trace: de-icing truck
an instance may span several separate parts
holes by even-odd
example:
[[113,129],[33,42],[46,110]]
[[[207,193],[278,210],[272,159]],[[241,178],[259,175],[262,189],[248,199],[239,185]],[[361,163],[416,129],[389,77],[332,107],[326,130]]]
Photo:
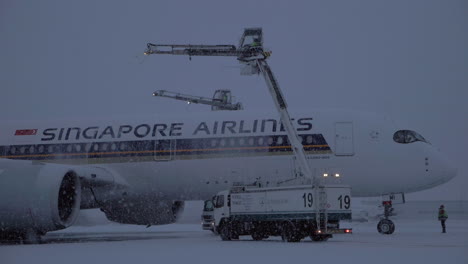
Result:
[[[340,220],[351,220],[351,202],[350,187],[343,185],[323,185],[317,193],[311,185],[301,185],[299,186],[271,187],[235,186],[229,190],[221,191],[213,198],[214,206],[214,218],[215,228],[223,240],[237,239],[241,236],[250,235],[253,240],[261,240],[273,236],[281,236],[284,242],[298,242],[305,237],[309,237],[314,241],[324,241],[336,234],[351,234],[353,229],[340,229]],[[319,207],[314,203],[324,203]],[[326,208],[326,210],[319,210],[316,208]]]
[[[294,166],[296,174],[292,180],[299,182],[309,180],[311,184],[305,184],[298,186],[264,188],[240,187],[219,193],[215,200],[215,228],[224,240],[236,239],[241,235],[251,235],[253,239],[258,240],[271,236],[281,235],[285,241],[299,241],[308,235],[314,240],[326,240],[335,233],[350,233],[351,229],[339,229],[339,220],[351,219],[350,202],[350,187],[325,185],[313,173],[310,167],[301,141],[287,109],[287,104],[279,85],[267,61],[272,52],[263,48],[263,32],[261,28],[245,28],[238,47],[231,45],[173,45],[148,43],[145,54],[164,54],[196,56],[221,56],[236,57],[242,66],[241,75],[250,75],[263,74],[267,87],[285,130],[295,158]],[[192,101],[192,97],[182,99]],[[171,98],[179,98],[177,94]],[[209,104],[215,103],[209,100]]]

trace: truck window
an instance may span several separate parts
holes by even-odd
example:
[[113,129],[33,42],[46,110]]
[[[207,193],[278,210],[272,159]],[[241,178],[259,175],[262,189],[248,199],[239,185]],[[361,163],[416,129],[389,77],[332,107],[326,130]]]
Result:
[[224,206],[224,195],[220,195],[216,197],[215,206],[215,208],[220,208]]
[[204,202],[204,206],[203,211],[213,211],[213,202],[211,200],[207,200]]

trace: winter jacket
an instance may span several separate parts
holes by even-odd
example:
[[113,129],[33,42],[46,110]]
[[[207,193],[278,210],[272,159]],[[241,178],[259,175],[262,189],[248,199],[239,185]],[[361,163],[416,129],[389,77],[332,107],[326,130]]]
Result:
[[446,212],[445,209],[441,208],[439,210],[438,216],[438,220],[445,220],[449,217],[448,216]]

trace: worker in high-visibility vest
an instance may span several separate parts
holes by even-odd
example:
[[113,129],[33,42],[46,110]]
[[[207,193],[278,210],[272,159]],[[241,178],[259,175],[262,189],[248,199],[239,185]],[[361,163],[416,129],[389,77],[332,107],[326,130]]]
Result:
[[446,233],[446,228],[445,221],[447,220],[448,216],[446,211],[444,207],[444,205],[441,205],[439,209],[438,215],[438,219],[441,223],[442,229],[442,233]]
[[261,44],[259,39],[257,38],[256,38],[252,41],[254,42],[250,45],[253,47],[260,46]]

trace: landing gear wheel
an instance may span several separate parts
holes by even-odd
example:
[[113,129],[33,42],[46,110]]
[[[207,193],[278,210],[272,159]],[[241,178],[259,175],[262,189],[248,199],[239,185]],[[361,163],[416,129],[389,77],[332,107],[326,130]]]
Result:
[[43,236],[47,233],[31,229],[29,229],[19,235],[23,244],[41,244],[42,242],[42,236]]
[[24,240],[23,235],[19,233],[11,232],[13,233],[0,233],[0,244],[2,243],[17,244],[21,244]]
[[392,234],[395,230],[395,226],[393,222],[391,220],[387,219],[383,219],[378,223],[377,228],[378,232],[382,234]]

